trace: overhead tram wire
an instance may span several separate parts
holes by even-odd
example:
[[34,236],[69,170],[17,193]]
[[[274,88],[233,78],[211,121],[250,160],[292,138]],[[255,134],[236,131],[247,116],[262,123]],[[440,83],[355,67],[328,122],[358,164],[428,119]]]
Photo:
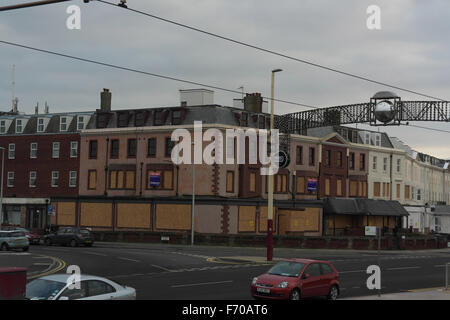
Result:
[[0,11],[6,11],[15,10],[19,9],[32,7],[46,5],[64,2],[73,1],[71,0],[44,0],[40,1],[30,2],[0,7]]
[[[62,57],[83,62],[99,65],[116,69],[132,72],[149,76],[156,77],[168,80],[186,83],[218,90],[231,93],[235,93],[242,94],[241,91],[234,90],[216,86],[204,84],[202,83],[173,77],[149,72],[113,64],[75,56],[48,50],[33,47],[21,44],[11,42],[3,40],[0,40],[0,43],[8,45],[22,48],[43,53]],[[289,101],[278,99],[273,99],[274,101],[283,103],[315,109],[322,109],[319,107],[313,106],[305,104]],[[419,128],[449,133],[450,131],[436,129],[425,127],[415,126]],[[263,99],[271,100],[271,98],[262,96]]]
[[284,54],[279,52],[264,48],[241,41],[237,40],[211,32],[191,26],[165,18],[160,17],[150,13],[124,6],[117,5],[111,2],[103,0],[94,0],[98,2],[127,10],[153,18],[165,22],[181,27],[185,28],[211,36],[217,38],[243,46],[255,49],[267,53],[312,66],[318,68],[354,78],[379,85],[428,98],[441,101],[448,101],[443,99],[408,89],[400,87],[351,73],[309,61]]
[[[237,93],[240,95],[243,93],[240,91],[234,90],[221,87],[183,79],[173,77],[149,72],[141,70],[117,65],[85,58],[78,57],[73,55],[65,54],[53,51],[38,48],[16,43],[3,40],[0,40],[0,44],[1,43],[8,45],[22,48],[62,57],[80,61],[99,65],[121,70],[126,71],[142,74],[154,77],[162,78],[168,80],[186,83],[198,86],[214,89],[231,93]],[[289,101],[278,99],[273,99],[274,101],[293,105],[316,109],[320,109],[320,107],[313,106],[305,104]],[[271,100],[271,98],[262,96],[263,99]]]

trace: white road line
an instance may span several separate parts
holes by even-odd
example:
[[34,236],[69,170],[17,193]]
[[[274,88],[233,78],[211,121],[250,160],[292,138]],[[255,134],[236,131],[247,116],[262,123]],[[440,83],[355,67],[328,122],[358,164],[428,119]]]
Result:
[[51,263],[33,263],[33,265],[47,266],[51,265]]
[[390,268],[385,269],[387,270],[400,270],[415,269],[419,269],[422,267],[416,266],[412,267],[406,267]]
[[175,270],[171,270],[157,265],[152,265],[153,267],[169,272],[175,272]]
[[127,258],[123,257],[118,257],[118,259],[129,261],[136,262],[140,262],[142,261]]
[[106,257],[108,255],[94,252],[83,251],[83,253],[88,254],[100,256],[102,256]]
[[229,283],[233,282],[233,280],[229,280],[227,281],[211,282],[201,283],[191,284],[177,285],[173,285],[170,287],[174,288],[187,287],[194,286],[209,285],[220,284]]
[[340,271],[339,274],[352,273],[362,272],[366,272],[366,270],[355,270],[353,271]]

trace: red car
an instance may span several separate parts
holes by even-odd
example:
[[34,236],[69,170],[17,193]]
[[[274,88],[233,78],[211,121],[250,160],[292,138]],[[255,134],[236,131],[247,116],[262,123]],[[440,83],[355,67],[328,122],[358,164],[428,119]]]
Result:
[[281,261],[272,267],[268,272],[253,279],[251,287],[252,296],[257,299],[261,298],[274,299],[284,299],[297,300],[308,297],[325,296],[331,300],[336,300],[340,292],[339,285],[339,274],[335,268],[330,262],[304,259],[290,259]]

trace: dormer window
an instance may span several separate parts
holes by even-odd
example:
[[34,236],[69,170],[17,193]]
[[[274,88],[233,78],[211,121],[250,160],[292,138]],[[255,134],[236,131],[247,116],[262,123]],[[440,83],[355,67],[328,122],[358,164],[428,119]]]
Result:
[[22,133],[23,131],[23,123],[21,119],[17,119],[16,122],[16,133]]
[[0,123],[0,134],[5,134],[6,132],[6,120],[1,120]]
[[246,112],[242,113],[241,122],[241,126],[247,127],[248,125],[248,113],[244,113]]
[[97,128],[106,128],[108,120],[107,115],[108,114],[98,114],[97,117]]
[[177,125],[181,124],[181,110],[174,110],[172,113],[172,123],[173,125]]
[[37,127],[37,132],[44,132],[45,125],[44,124],[44,119],[42,118],[38,118]]
[[145,123],[145,115],[143,111],[139,111],[141,112],[136,112],[135,115],[135,126],[143,126]]
[[85,117],[83,116],[78,116],[77,123],[77,129],[79,130],[83,130],[85,127]]
[[128,125],[128,113],[124,112],[125,113],[119,113],[118,118],[118,127],[127,127]]
[[60,131],[67,131],[67,117],[61,117],[60,120]]
[[161,110],[157,110],[156,112],[155,110],[154,119],[154,125],[163,125],[163,112]]

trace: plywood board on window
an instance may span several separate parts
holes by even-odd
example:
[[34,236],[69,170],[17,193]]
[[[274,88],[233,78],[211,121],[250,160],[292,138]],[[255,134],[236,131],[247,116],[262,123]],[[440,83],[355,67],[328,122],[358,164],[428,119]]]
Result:
[[[284,231],[295,232],[303,232],[307,231],[316,232],[320,231],[320,208],[305,208],[305,211],[295,210],[278,210],[280,216],[288,217],[289,224],[286,226],[283,226],[287,229]],[[280,234],[282,225],[280,219]]]
[[57,221],[58,225],[76,226],[76,203],[74,202],[58,202],[56,205],[57,210],[56,208]]
[[156,229],[179,230],[191,230],[191,205],[185,204],[156,204]]
[[81,226],[106,227],[112,227],[112,203],[103,203],[85,202],[81,202],[81,218],[80,222]]
[[256,206],[239,206],[238,230],[238,232],[255,232],[256,226],[255,224],[256,220]]
[[151,227],[151,223],[150,204],[121,203],[117,203],[117,227],[122,228],[145,228],[149,229]]
[[[267,230],[268,209],[268,207],[266,206],[261,206],[259,209],[259,232],[266,232]],[[275,234],[276,230],[276,224],[277,220],[274,212],[273,219],[273,231]],[[273,210],[274,210],[275,213],[275,207]]]

